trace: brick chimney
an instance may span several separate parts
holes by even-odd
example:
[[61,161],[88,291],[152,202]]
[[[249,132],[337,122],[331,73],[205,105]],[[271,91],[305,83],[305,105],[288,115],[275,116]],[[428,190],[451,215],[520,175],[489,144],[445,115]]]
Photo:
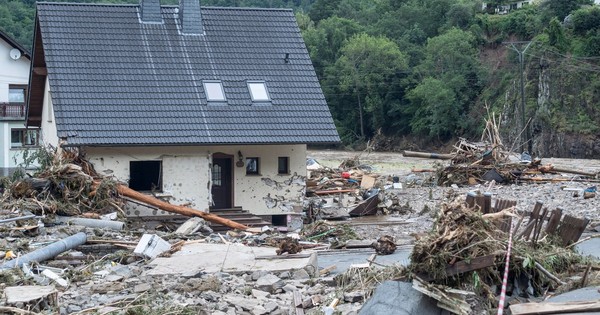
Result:
[[203,28],[201,15],[200,2],[199,0],[179,0],[179,17],[181,28],[183,34],[203,34]]
[[160,0],[140,0],[140,17],[142,22],[161,23],[162,19],[160,5]]

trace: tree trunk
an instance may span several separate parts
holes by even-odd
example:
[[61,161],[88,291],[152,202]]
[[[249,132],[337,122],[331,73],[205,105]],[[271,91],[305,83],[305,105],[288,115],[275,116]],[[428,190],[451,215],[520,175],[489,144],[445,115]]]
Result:
[[234,229],[245,230],[248,228],[247,226],[219,216],[190,208],[167,203],[152,196],[146,195],[131,189],[123,185],[118,185],[117,188],[119,193],[122,195],[147,204],[157,207],[162,210],[169,212],[191,217],[200,217],[208,221],[220,224]]

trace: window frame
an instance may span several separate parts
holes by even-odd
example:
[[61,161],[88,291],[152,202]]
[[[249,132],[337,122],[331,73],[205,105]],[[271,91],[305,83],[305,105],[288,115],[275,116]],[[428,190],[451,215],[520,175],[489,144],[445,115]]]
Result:
[[[141,192],[155,192],[162,193],[164,188],[163,175],[163,160],[129,160],[129,174],[128,187],[134,190]],[[158,184],[156,189],[152,190],[152,181],[150,184],[150,189],[140,189],[138,185],[133,186],[132,188],[131,184],[133,176],[132,171],[133,168],[132,163],[158,163]],[[144,166],[147,170],[148,165]]]
[[[290,158],[287,156],[279,156],[278,159],[278,166],[277,171],[278,169],[278,175],[289,175],[290,173]],[[282,164],[281,165],[282,161],[285,161],[285,169],[283,169],[281,168]]]
[[[28,85],[24,84],[9,84],[9,99],[8,103],[11,105],[23,105],[26,103],[27,99],[27,93]],[[10,99],[10,90],[22,90],[23,92],[23,102],[11,102]]]
[[[218,80],[204,80],[202,81],[206,99],[208,103],[209,102],[222,103],[227,101],[227,99],[222,81]],[[221,92],[222,98],[211,98],[209,94],[208,84],[218,84],[220,88]]]
[[[246,175],[260,175],[260,158],[258,157],[246,157],[246,161],[245,165],[246,169]],[[255,164],[256,166],[254,170],[250,170],[249,168],[251,159],[252,161],[253,159],[256,163]]]
[[[39,147],[39,142],[40,130],[38,129],[16,128],[11,128],[10,133],[11,131],[10,139],[11,137],[10,144],[10,148],[12,149],[31,148]],[[26,135],[31,132],[35,134],[35,139],[34,144],[26,144]],[[19,137],[20,138],[20,142],[13,142],[13,132],[19,132],[21,133]]]
[[[269,91],[265,80],[248,80],[247,82],[247,86],[251,99],[253,103],[267,103],[271,102],[271,99]],[[264,93],[266,96],[266,98],[257,99],[255,96],[251,87],[251,85],[258,85],[256,84],[261,84],[264,89]]]

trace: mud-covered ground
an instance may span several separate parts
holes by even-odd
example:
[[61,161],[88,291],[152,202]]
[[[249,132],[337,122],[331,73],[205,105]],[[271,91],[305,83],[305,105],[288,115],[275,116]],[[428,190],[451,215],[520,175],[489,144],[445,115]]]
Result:
[[[566,213],[579,217],[585,217],[591,220],[588,229],[600,228],[600,194],[594,198],[584,200],[581,194],[575,198],[574,191],[564,189],[583,188],[600,185],[593,182],[566,181],[551,183],[528,183],[505,185],[483,185],[460,187],[442,187],[429,184],[418,185],[421,181],[426,182],[427,177],[434,173],[412,173],[412,169],[432,169],[438,164],[447,165],[447,161],[419,158],[403,157],[401,153],[385,152],[355,152],[328,150],[309,150],[308,156],[313,158],[323,165],[334,168],[340,165],[343,160],[358,156],[361,163],[373,166],[376,173],[384,175],[393,175],[398,176],[403,184],[401,205],[407,203],[412,210],[406,214],[381,215],[376,217],[366,217],[354,219],[349,222],[360,236],[367,239],[375,239],[384,234],[391,234],[400,242],[408,242],[419,234],[429,231],[434,221],[436,212],[442,202],[451,200],[457,196],[464,196],[467,192],[477,190],[484,192],[491,192],[494,198],[517,200],[517,210],[531,211],[536,201],[541,201],[550,211],[559,207]],[[589,172],[600,172],[600,160],[542,158],[542,164],[550,163],[558,167]],[[576,180],[580,177],[564,174],[563,178]]]

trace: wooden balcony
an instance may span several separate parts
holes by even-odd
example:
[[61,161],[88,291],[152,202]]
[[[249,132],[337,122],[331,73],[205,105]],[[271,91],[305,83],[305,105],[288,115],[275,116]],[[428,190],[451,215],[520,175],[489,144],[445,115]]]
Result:
[[24,119],[25,117],[25,104],[23,103],[0,103],[0,119],[10,118],[15,119]]

